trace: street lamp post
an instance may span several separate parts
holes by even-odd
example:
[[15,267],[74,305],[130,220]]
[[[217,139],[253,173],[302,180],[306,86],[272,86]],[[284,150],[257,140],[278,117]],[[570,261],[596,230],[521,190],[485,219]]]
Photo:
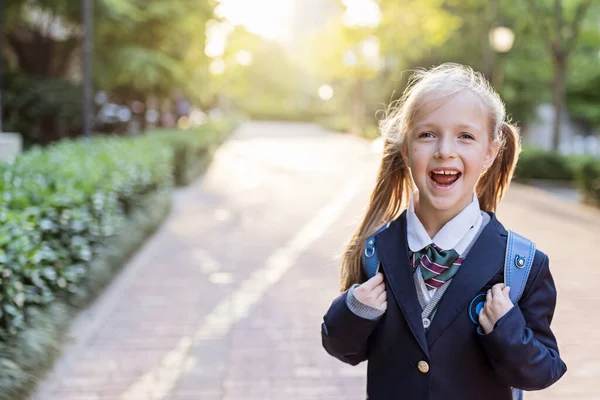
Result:
[[83,129],[83,136],[88,139],[91,135],[92,117],[92,58],[92,38],[93,34],[92,21],[92,14],[93,0],[83,0],[82,15],[84,32],[83,47],[83,75]]
[[[496,53],[501,54],[505,54],[509,52],[513,45],[515,36],[513,31],[509,27],[501,25],[497,25],[490,30],[489,37],[489,43]],[[502,66],[502,59],[497,59],[494,63],[491,80],[494,87],[498,90],[503,83],[504,73]]]

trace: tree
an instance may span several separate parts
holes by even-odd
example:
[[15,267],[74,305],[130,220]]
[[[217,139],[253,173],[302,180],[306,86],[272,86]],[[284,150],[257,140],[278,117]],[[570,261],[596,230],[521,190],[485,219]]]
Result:
[[[369,104],[380,104],[389,102],[388,95],[397,90],[403,83],[402,71],[418,60],[422,60],[435,48],[442,45],[460,25],[460,18],[453,15],[444,8],[445,0],[411,0],[399,2],[395,0],[381,0],[376,2],[381,16],[380,20],[350,23],[342,17],[334,19],[307,44],[304,58],[309,61],[312,71],[323,79],[336,82],[339,91],[348,94],[349,104],[345,104],[351,119],[350,130],[354,133],[360,133],[364,131]],[[350,1],[341,1],[343,13],[349,13],[352,5]]]
[[[553,73],[552,87],[554,110],[553,135],[553,149],[558,150],[560,144],[561,128],[561,115],[566,105],[566,80],[569,58],[575,46],[587,11],[592,0],[582,0],[575,6],[569,1],[566,8],[561,0],[553,0],[553,6],[551,10],[543,0],[525,0],[543,38],[545,38],[547,47],[552,59]],[[572,14],[570,22],[568,14]]]
[[81,34],[81,27],[78,19],[81,6],[76,2],[62,0],[58,1],[38,0],[17,0],[9,4],[7,11],[7,24],[6,39],[11,57],[19,70],[27,75],[52,77],[57,78],[65,75],[73,58],[73,54],[79,45]]
[[166,2],[158,0],[145,1],[131,0],[116,9],[95,31],[95,79],[98,86],[113,93],[121,100],[137,100],[145,102],[150,95],[162,98],[169,97],[176,91],[180,91],[197,101],[206,85],[206,74],[200,73],[207,70],[208,62],[204,54],[205,41],[204,28],[206,23],[212,16],[213,9],[210,1],[178,0]]
[[307,92],[317,93],[305,85],[307,74],[303,69],[292,60],[284,45],[276,41],[259,36],[248,31],[242,26],[232,27],[226,23],[218,27],[216,22],[214,28],[226,33],[226,44],[222,54],[214,54],[214,62],[220,65],[220,69],[213,70],[213,75],[210,82],[212,92],[219,94],[219,100],[222,106],[231,101],[254,118],[261,119],[302,119],[306,114],[310,114],[310,104],[305,103]]
[[[93,61],[94,87],[108,92],[109,96],[123,104],[135,100],[145,101],[150,95],[166,99],[179,91],[196,103],[201,100],[207,86],[207,59],[204,53],[205,41],[204,28],[207,21],[213,16],[214,0],[174,0],[167,2],[159,0],[95,0],[94,5],[94,57]],[[35,125],[20,132],[35,137],[35,141],[46,142],[62,137],[75,130],[58,121],[56,107],[44,107],[44,113],[35,103],[46,103],[52,95],[44,92],[44,80],[55,80],[54,87],[72,85],[74,89],[81,81],[81,51],[83,30],[81,24],[82,2],[71,0],[12,0],[6,10],[7,56],[12,71],[36,84],[39,90],[30,90],[31,96],[24,96],[22,89],[14,93],[11,116],[28,115]],[[81,101],[79,97],[61,99],[70,110],[74,100]],[[75,119],[69,111],[70,126],[78,124],[79,114]],[[24,101],[28,101],[27,107],[34,111],[35,119],[24,107]],[[59,109],[60,99],[53,99]]]
[[[569,110],[569,115],[575,120],[584,122],[586,125],[598,128],[600,125],[600,110],[598,106],[600,103],[600,71],[598,71],[597,65],[600,58],[600,26],[596,24],[587,24],[583,28],[580,34],[577,47],[571,57],[570,64],[569,83],[567,89],[567,106]],[[597,21],[600,16],[600,8],[591,8],[588,15],[590,21]]]

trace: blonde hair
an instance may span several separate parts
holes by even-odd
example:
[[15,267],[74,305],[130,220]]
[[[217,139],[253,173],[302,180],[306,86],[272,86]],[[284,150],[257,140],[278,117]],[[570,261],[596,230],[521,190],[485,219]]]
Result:
[[389,105],[385,118],[379,123],[384,143],[383,153],[374,188],[365,214],[358,228],[347,245],[341,261],[341,288],[343,292],[353,284],[362,282],[361,265],[361,255],[365,240],[382,226],[395,219],[407,205],[409,196],[415,187],[405,156],[406,137],[424,105],[423,99],[435,93],[436,99],[448,99],[467,89],[477,95],[488,115],[490,140],[499,142],[499,152],[491,166],[482,173],[476,184],[475,190],[482,210],[493,212],[509,186],[521,148],[518,128],[510,123],[507,119],[504,103],[482,74],[467,66],[453,63],[446,63],[428,70],[417,70],[411,77],[401,99]]

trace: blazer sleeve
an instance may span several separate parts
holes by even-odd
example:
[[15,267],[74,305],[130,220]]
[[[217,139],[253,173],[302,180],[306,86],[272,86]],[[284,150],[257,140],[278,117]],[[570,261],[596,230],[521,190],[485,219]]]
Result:
[[478,328],[480,340],[492,364],[497,372],[510,386],[526,390],[538,390],[547,388],[563,376],[567,369],[565,363],[561,360],[556,339],[550,327],[555,308],[557,294],[555,286],[549,267],[548,257],[543,252],[538,252],[541,265],[518,305],[515,306],[497,322],[492,332],[486,335]]
[[368,339],[377,324],[378,319],[369,319],[363,318],[353,313],[349,308],[347,304],[346,298],[348,290],[336,298],[325,315],[321,327],[322,345],[329,354],[348,364],[356,365],[368,358]]

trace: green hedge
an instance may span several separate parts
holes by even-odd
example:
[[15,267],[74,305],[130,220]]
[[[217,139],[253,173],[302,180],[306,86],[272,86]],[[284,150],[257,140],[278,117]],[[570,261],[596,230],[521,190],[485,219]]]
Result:
[[582,163],[576,174],[577,182],[582,193],[584,202],[595,206],[600,207],[600,160],[589,159]]
[[72,319],[80,309],[96,297],[125,263],[128,259],[160,225],[169,212],[171,203],[171,193],[167,191],[149,196],[126,220],[121,230],[114,236],[109,238],[90,263],[88,274],[80,284],[80,294],[76,303],[59,298],[45,306],[32,306],[27,308],[27,324],[17,333],[0,342],[0,400],[17,400],[25,399],[35,386],[45,370],[51,367],[55,358],[60,352],[65,333]]
[[23,326],[25,310],[32,305],[46,305],[59,296],[71,297],[80,295],[79,283],[87,274],[90,262],[106,239],[114,235],[121,229],[128,214],[145,195],[169,187],[172,181],[171,174],[172,154],[169,150],[144,140],[98,138],[88,141],[64,141],[47,149],[37,149],[17,158],[13,164],[4,164],[0,170],[0,190],[4,194],[0,200],[0,262],[2,266],[0,298],[0,338],[14,334]]
[[579,189],[585,202],[600,207],[600,160],[589,156],[570,156],[561,154],[557,152],[549,152],[538,149],[524,149],[521,154],[518,162],[515,174],[515,180],[526,182],[532,180],[547,180],[570,181],[576,182]]
[[573,163],[569,157],[556,152],[549,152],[537,149],[525,149],[521,152],[515,173],[515,179],[523,181],[531,179],[563,180],[568,181],[573,181],[575,172]]
[[0,164],[0,273],[0,399],[22,398],[34,385],[40,371],[49,365],[60,346],[60,338],[74,313],[90,302],[113,277],[115,273],[161,222],[168,213],[173,184],[183,184],[197,176],[208,162],[214,150],[234,128],[236,121],[224,120],[207,124],[198,129],[158,131],[139,137],[96,137],[87,141],[64,141],[47,148],[37,148],[21,155],[11,163]]
[[174,156],[173,161],[173,173],[174,181],[176,186],[182,186],[186,185],[198,177],[206,167],[216,149],[227,137],[238,122],[234,119],[222,119],[195,129],[184,130],[174,129],[167,130],[163,129],[153,130],[149,132],[149,140],[158,140],[165,146],[170,147],[173,151]]
[[2,89],[3,123],[4,132],[21,132],[23,139],[23,147],[27,148],[38,143],[46,143],[52,140],[76,136],[81,129],[82,99],[80,87],[62,79],[51,78],[46,76],[32,76],[17,72],[11,72],[7,71],[3,81],[5,85]]

